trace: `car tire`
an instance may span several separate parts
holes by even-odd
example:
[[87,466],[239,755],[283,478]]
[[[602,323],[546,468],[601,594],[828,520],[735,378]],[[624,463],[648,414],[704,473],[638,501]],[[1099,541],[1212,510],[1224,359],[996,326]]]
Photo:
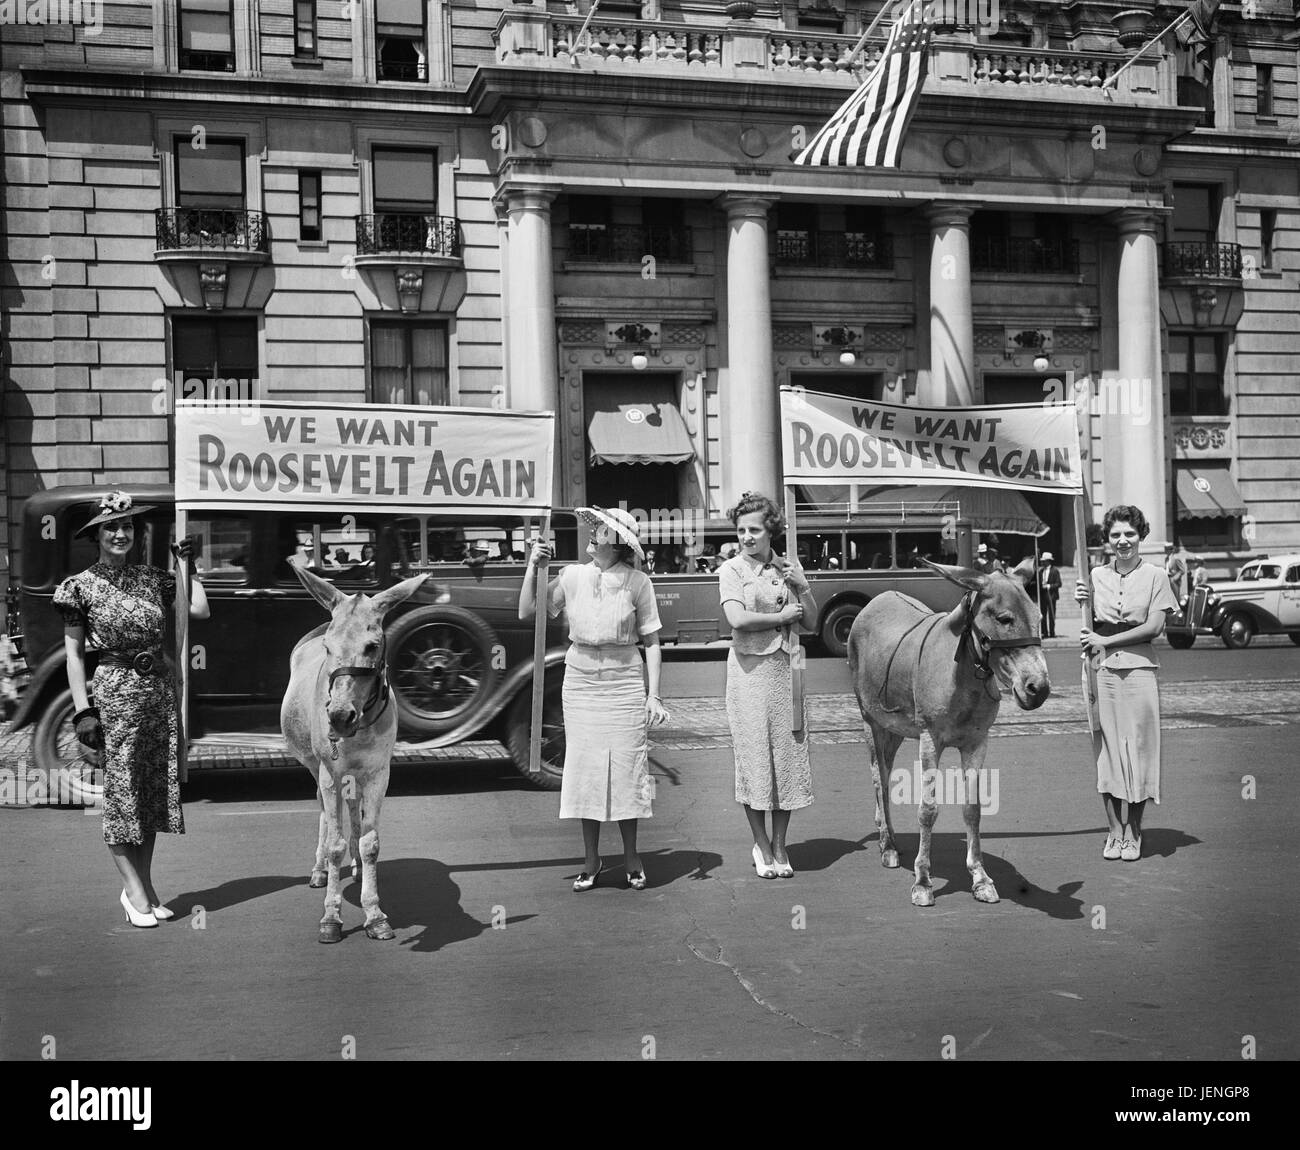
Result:
[[71,689],[65,689],[54,698],[45,709],[37,723],[32,736],[32,751],[36,766],[45,778],[50,805],[97,806],[102,802],[103,788],[96,780],[96,771],[81,758],[83,748],[78,740],[71,719],[76,710]]
[[1195,634],[1190,634],[1178,632],[1165,634],[1171,647],[1180,650],[1186,650],[1192,648],[1196,638]]
[[821,642],[828,653],[837,658],[846,658],[848,651],[848,638],[854,621],[865,606],[864,603],[847,602],[839,604],[829,610],[824,617],[820,631]]
[[1233,649],[1244,649],[1249,646],[1256,632],[1255,624],[1249,616],[1241,613],[1233,613],[1225,618],[1219,629],[1219,634],[1224,646]]
[[471,728],[493,699],[500,677],[501,648],[494,630],[472,611],[454,606],[425,606],[401,616],[389,629],[387,662],[401,729],[422,736],[438,735],[462,727]]
[[565,734],[562,695],[564,667],[559,665],[547,669],[543,691],[542,737],[541,754],[538,772],[530,772],[530,735],[532,698],[531,679],[512,701],[507,712],[507,744],[514,765],[527,782],[540,789],[556,791],[561,786],[565,748]]

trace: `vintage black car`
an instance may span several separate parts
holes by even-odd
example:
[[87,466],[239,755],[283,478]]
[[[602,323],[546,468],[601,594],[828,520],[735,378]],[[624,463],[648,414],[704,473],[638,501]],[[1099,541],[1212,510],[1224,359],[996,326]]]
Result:
[[[432,575],[422,590],[388,617],[388,657],[402,737],[433,749],[474,738],[499,739],[529,782],[548,789],[558,788],[563,760],[563,728],[560,698],[565,631],[554,620],[548,626],[542,770],[528,772],[533,626],[516,617],[528,526],[520,517],[438,518],[384,514],[221,512],[191,514],[186,531],[200,540],[197,565],[211,604],[211,619],[191,622],[189,737],[219,741],[222,733],[275,732],[289,673],[289,654],[300,637],[324,621],[323,611],[293,573],[297,563],[348,591],[372,593],[421,571]],[[103,488],[62,487],[31,496],[24,509],[22,581],[8,628],[31,672],[13,720],[15,728],[34,723],[33,752],[39,767],[50,772],[76,758],[61,618],[50,600],[59,581],[96,561],[94,540],[73,535],[93,514]],[[137,528],[137,560],[168,568],[175,513],[170,486],[123,485],[136,504],[156,504]],[[576,558],[577,526],[571,516],[554,520],[558,558]]]
[[1166,635],[1171,645],[1181,650],[1192,647],[1198,635],[1217,635],[1225,646],[1234,649],[1246,649],[1256,635],[1287,634],[1293,643],[1300,645],[1300,553],[1260,557],[1244,564],[1235,579],[1194,587],[1167,622]]

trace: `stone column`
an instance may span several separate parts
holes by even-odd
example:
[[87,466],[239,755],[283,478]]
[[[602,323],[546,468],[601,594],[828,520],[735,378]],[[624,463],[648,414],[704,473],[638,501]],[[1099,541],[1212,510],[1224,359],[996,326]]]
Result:
[[725,196],[721,202],[727,213],[727,370],[720,374],[720,441],[722,456],[721,509],[732,506],[743,490],[758,491],[782,504],[779,394],[773,372],[767,217],[773,198],[737,194]]
[[1167,538],[1166,487],[1167,464],[1164,437],[1163,385],[1160,358],[1160,320],[1157,233],[1157,214],[1147,209],[1125,209],[1114,217],[1119,236],[1118,305],[1118,373],[1112,386],[1103,385],[1100,398],[1106,493],[1108,501],[1137,505],[1147,517],[1151,531],[1141,550],[1162,553]]
[[513,189],[504,192],[509,223],[508,242],[511,266],[508,273],[507,350],[507,405],[514,409],[559,411],[558,357],[554,299],[550,205],[556,194],[548,189]]
[[930,375],[919,379],[917,401],[920,406],[969,406],[975,402],[975,367],[970,275],[969,220],[974,209],[972,205],[935,203],[925,210],[931,228],[930,255]]

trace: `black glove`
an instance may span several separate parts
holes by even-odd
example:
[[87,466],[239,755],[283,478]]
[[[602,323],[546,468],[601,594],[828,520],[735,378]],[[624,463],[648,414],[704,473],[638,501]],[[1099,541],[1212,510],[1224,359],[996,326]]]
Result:
[[94,750],[102,749],[105,745],[103,728],[98,709],[92,706],[75,713],[72,719],[78,740],[82,745]]
[[197,538],[193,536],[185,536],[176,543],[171,545],[171,552],[179,560],[183,561],[188,565],[192,564],[199,552],[199,547]]

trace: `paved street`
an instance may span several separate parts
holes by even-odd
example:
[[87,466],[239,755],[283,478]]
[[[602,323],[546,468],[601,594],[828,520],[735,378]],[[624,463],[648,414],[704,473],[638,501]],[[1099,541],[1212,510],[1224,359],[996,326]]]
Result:
[[[813,659],[816,804],[792,819],[793,881],[760,881],[748,861],[749,836],[731,794],[731,763],[716,692],[725,668],[718,662],[675,663],[668,669],[675,728],[655,743],[656,815],[641,831],[650,889],[625,890],[616,833],[607,832],[602,885],[584,896],[570,890],[581,852],[576,828],[555,819],[556,796],[528,789],[501,759],[434,768],[398,765],[384,812],[380,891],[398,940],[373,943],[362,934],[357,885],[345,892],[345,941],[329,948],[315,942],[322,894],[305,886],[317,829],[310,778],[301,770],[197,772],[186,793],[187,836],[160,840],[157,873],[174,909],[191,914],[150,933],[125,926],[97,818],[53,807],[0,809],[0,854],[9,880],[0,892],[1,1058],[39,1058],[43,1036],[54,1035],[60,1058],[337,1058],[351,1039],[358,1058],[678,1058],[939,1059],[948,1036],[958,1059],[1239,1060],[1244,1036],[1253,1035],[1261,1061],[1300,1056],[1294,953],[1299,937],[1290,896],[1300,876],[1294,842],[1297,654],[1287,650],[1164,653],[1166,801],[1148,815],[1144,859],[1134,865],[1100,859],[1103,827],[1067,649],[1051,652],[1056,695],[1029,723],[1015,711],[990,748],[988,766],[999,771],[998,809],[984,816],[986,865],[1004,901],[984,906],[970,898],[959,810],[943,808],[934,843],[936,907],[919,911],[908,903],[915,809],[896,811],[905,869],[879,867],[864,749],[838,663]],[[1257,798],[1242,798],[1244,774],[1254,776]]]

